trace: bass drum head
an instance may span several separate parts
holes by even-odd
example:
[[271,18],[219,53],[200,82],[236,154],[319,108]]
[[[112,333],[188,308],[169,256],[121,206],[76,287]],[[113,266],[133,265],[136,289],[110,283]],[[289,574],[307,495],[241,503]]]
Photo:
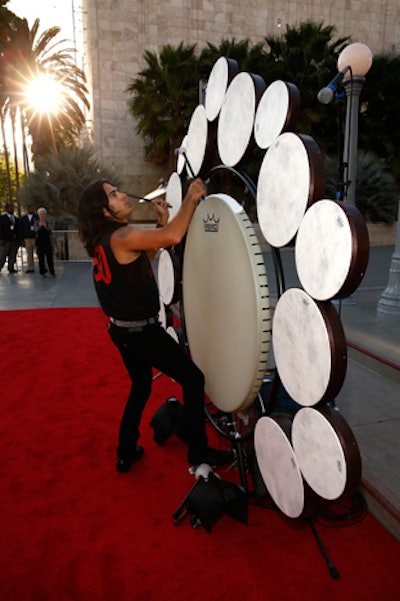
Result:
[[361,477],[361,461],[359,449],[355,438],[349,426],[337,409],[328,406],[321,408],[301,408],[294,417],[292,428],[292,437],[293,447],[303,475],[310,487],[322,498],[328,500],[335,500],[345,493],[353,492],[359,485]]
[[192,358],[205,375],[205,391],[212,403],[222,411],[235,412],[252,404],[262,384],[267,365],[270,337],[270,319],[268,285],[267,276],[262,254],[254,228],[244,211],[234,199],[224,194],[215,194],[202,201],[195,211],[188,230],[183,259],[183,303],[188,344]]
[[288,83],[281,80],[277,80],[269,85],[262,96],[257,108],[254,126],[254,135],[256,143],[260,149],[267,149],[283,131],[294,129],[299,116],[300,106],[300,94],[298,88],[293,84]]
[[305,502],[305,494],[303,478],[289,438],[291,427],[289,418],[277,417],[262,417],[257,421],[254,432],[254,443],[257,462],[266,487],[277,507],[286,515],[291,518],[297,518],[303,513]]
[[258,178],[257,195],[257,206],[258,220],[262,234],[270,245],[276,247],[282,247],[287,245],[294,239],[306,210],[313,202],[321,197],[324,190],[324,168],[321,152],[316,142],[308,136],[287,132],[280,135],[268,149],[262,162]]
[[326,300],[334,298],[342,298],[351,294],[359,285],[365,273],[368,260],[368,232],[364,221],[357,208],[340,204],[333,200],[320,200],[313,204],[307,211],[300,225],[296,239],[295,252],[296,267],[300,282],[305,290],[314,298],[318,300]]
[[166,190],[166,202],[170,205],[168,222],[178,213],[178,212],[182,203],[182,184],[180,176],[177,172],[173,172],[170,176],[168,182]]
[[233,59],[224,57],[220,57],[213,66],[207,83],[205,98],[205,108],[207,119],[210,121],[214,121],[219,115],[227,88],[233,78],[239,71],[238,63]]
[[273,322],[273,343],[275,363],[283,385],[292,399],[302,406],[313,406],[323,400],[333,400],[343,385],[347,364],[347,348],[344,332],[339,316],[331,303],[317,303],[303,290],[296,288],[290,288],[281,295],[276,305]]

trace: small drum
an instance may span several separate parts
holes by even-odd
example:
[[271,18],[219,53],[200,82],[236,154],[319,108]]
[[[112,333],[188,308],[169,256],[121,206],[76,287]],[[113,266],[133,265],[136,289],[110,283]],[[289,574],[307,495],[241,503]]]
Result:
[[257,461],[264,483],[277,507],[286,515],[291,518],[297,518],[306,513],[306,500],[309,496],[308,505],[312,496],[308,490],[303,479],[297,459],[291,444],[291,431],[292,425],[289,418],[277,415],[272,417],[262,417],[257,421],[254,432],[254,442]]
[[361,477],[361,460],[358,445],[351,428],[338,410],[331,407],[327,406],[316,408],[302,408],[295,415],[292,427],[292,437],[293,447],[302,473],[311,488],[322,498],[328,500],[335,500],[345,493],[353,492],[359,485]]
[[170,176],[167,186],[166,191],[166,202],[170,204],[171,208],[169,210],[169,222],[177,213],[182,203],[182,184],[180,176],[177,172],[173,172]]
[[186,169],[189,177],[201,176],[208,172],[212,165],[215,152],[215,127],[207,121],[204,105],[198,105],[192,115],[188,128],[186,144],[186,156],[187,160]]
[[159,254],[158,263],[158,285],[161,298],[166,306],[176,302],[179,298],[180,294],[180,263],[179,258],[173,250],[167,249],[162,249]]
[[328,301],[324,303],[315,301],[303,290],[296,288],[289,288],[282,294],[277,303],[274,315],[272,332],[275,363],[283,385],[291,398],[302,406],[313,406],[323,400],[329,401],[334,399],[343,385],[347,366],[347,345],[341,321],[333,305]]
[[254,119],[258,103],[266,87],[264,80],[259,76],[245,72],[241,72],[234,77],[227,90],[219,116],[217,135],[217,142],[220,159],[225,165],[233,167],[247,160],[255,147],[254,134]]
[[235,75],[239,72],[239,67],[236,60],[224,57],[220,57],[213,66],[207,83],[205,99],[205,107],[207,119],[212,122],[218,117],[225,95],[227,88]]
[[256,144],[262,149],[267,149],[282,132],[294,129],[298,119],[300,111],[300,94],[298,88],[294,84],[278,80],[269,85],[262,96],[256,111],[254,127],[254,135]]
[[304,289],[314,298],[318,300],[326,300],[334,298],[343,298],[353,293],[359,285],[365,273],[368,261],[369,250],[368,233],[363,217],[356,207],[347,205],[331,200],[320,200],[312,205],[307,211],[302,221],[296,238],[295,255],[296,266],[299,279]]
[[192,358],[205,375],[206,393],[213,404],[222,411],[233,412],[243,409],[253,403],[262,384],[267,365],[270,337],[270,319],[268,285],[267,276],[262,253],[255,230],[247,215],[238,203],[228,195],[217,194],[206,197],[198,206],[192,218],[187,235],[183,260],[183,303],[188,344]]
[[287,132],[280,135],[267,151],[260,168],[257,191],[257,209],[259,225],[263,235],[270,245],[276,247],[284,247],[294,239],[306,210],[315,200],[320,199],[324,191],[325,181],[325,173],[322,155],[318,144],[309,136]]

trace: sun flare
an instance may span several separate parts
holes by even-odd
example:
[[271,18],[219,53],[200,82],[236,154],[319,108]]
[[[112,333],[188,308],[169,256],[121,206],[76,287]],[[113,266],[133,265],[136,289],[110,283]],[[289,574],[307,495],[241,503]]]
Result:
[[30,105],[36,113],[55,113],[60,107],[62,100],[63,93],[61,84],[46,74],[42,74],[27,85],[27,98]]

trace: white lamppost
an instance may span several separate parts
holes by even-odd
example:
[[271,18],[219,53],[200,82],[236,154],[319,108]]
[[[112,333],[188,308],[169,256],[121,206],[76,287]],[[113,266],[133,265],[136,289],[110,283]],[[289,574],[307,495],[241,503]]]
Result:
[[397,234],[394,253],[392,257],[391,265],[389,271],[389,278],[387,287],[381,295],[377,307],[377,315],[378,319],[386,319],[392,321],[398,321],[400,318],[400,227],[399,223],[400,209],[400,202],[399,200],[398,211]]
[[365,76],[369,70],[372,64],[372,55],[371,51],[365,44],[359,43],[353,43],[345,48],[340,54],[338,58],[338,66],[339,72],[344,72],[343,85],[346,93],[347,101],[345,134],[343,154],[344,174],[345,189],[344,193],[345,197],[344,200],[349,204],[355,205],[355,201],[357,165],[358,130],[359,100],[361,91],[365,80]]

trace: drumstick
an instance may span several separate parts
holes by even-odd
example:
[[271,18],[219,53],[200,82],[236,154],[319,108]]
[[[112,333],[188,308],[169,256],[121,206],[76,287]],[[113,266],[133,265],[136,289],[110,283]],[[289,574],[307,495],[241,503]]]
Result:
[[[155,198],[159,196],[163,195],[166,193],[166,189],[162,189],[158,190],[158,189],[150,193],[145,197],[139,196],[132,193],[124,193],[130,198],[132,198],[144,201],[149,202]],[[173,208],[171,207],[173,206],[168,203],[168,208]]]
[[[182,146],[177,148],[174,151],[177,156],[181,154],[183,155],[191,176],[196,179],[196,176],[190,163],[186,153],[186,148]],[[205,181],[203,180],[204,184],[207,185],[209,181],[209,179]],[[205,196],[203,196],[201,200],[204,200]]]
[[182,146],[179,147],[174,150],[176,151],[174,151],[177,156],[181,154],[183,155],[187,166],[190,172],[190,175],[194,178],[196,177],[192,167],[187,156],[186,152],[186,148]]

